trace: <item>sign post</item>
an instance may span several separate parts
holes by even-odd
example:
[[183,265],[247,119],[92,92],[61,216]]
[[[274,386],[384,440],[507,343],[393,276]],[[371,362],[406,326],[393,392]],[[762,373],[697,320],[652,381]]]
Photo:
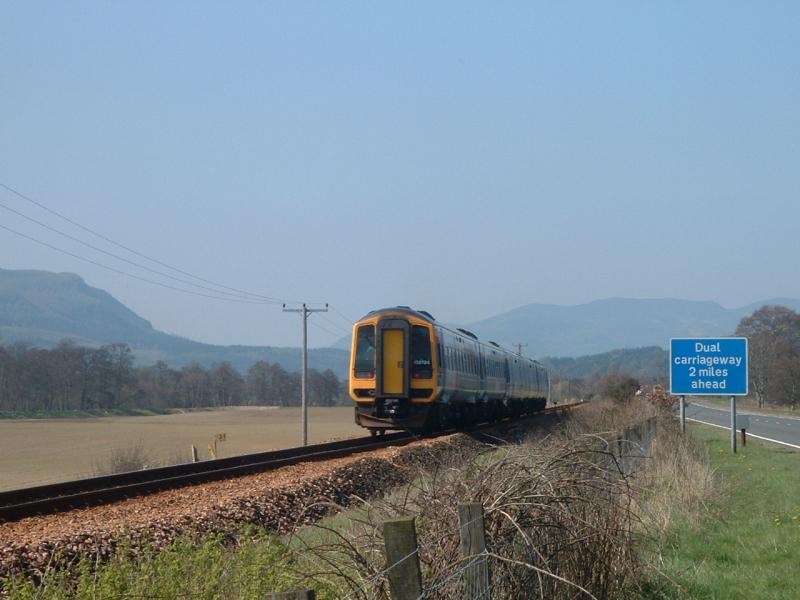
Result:
[[747,337],[732,338],[674,338],[670,340],[670,394],[680,396],[680,410],[681,432],[685,432],[685,395],[709,395],[730,397],[731,426],[731,451],[736,453],[736,396],[747,395],[749,390],[748,369],[748,352]]

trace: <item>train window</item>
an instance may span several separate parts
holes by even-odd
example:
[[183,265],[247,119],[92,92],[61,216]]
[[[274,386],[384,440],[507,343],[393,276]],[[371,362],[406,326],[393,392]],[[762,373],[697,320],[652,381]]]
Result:
[[416,325],[412,327],[411,342],[412,378],[419,379],[429,379],[433,377],[432,358],[429,328]]
[[356,349],[354,371],[355,378],[371,378],[375,376],[375,329],[374,325],[366,325],[358,328],[356,340]]

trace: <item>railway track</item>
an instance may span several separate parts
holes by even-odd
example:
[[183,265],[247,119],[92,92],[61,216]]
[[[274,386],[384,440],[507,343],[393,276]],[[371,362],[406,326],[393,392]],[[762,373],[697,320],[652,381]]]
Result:
[[[110,503],[156,492],[268,471],[303,462],[321,461],[393,446],[402,446],[419,439],[451,434],[460,431],[453,429],[422,436],[402,432],[373,437],[355,438],[307,446],[245,455],[97,477],[0,492],[0,523],[20,520],[27,517]],[[541,412],[522,418],[526,420],[544,415],[567,412],[576,405],[563,405],[548,408]],[[510,422],[510,421],[478,425],[466,431],[476,432]]]

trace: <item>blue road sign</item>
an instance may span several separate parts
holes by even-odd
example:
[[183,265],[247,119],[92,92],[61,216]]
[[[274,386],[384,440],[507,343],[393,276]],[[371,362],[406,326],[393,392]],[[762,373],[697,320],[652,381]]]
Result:
[[674,395],[721,395],[732,396],[748,394],[747,338],[672,338],[670,342],[670,393]]

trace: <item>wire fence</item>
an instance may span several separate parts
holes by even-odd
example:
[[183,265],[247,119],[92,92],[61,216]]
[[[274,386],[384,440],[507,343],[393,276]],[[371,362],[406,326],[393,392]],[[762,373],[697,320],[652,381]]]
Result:
[[[533,553],[524,556],[507,553],[486,543],[488,518],[492,517],[494,533],[497,534],[497,523],[507,518],[502,509],[477,502],[458,504],[458,526],[436,531],[440,539],[417,540],[417,524],[426,522],[424,518],[407,517],[383,522],[382,535],[374,534],[372,555],[362,563],[359,571],[362,575],[335,573],[350,591],[336,596],[346,600],[436,600],[454,598],[469,600],[483,600],[505,597],[510,587],[519,590],[520,579],[513,581],[509,571],[516,569],[530,573],[538,581],[537,588],[542,594],[547,587],[542,581],[553,581],[549,589],[558,586],[574,598],[596,598],[590,587],[558,573],[558,560],[552,562],[546,551],[580,553],[578,549],[570,550],[554,531],[554,523],[529,523],[524,526],[540,529]],[[592,451],[606,463],[597,470],[596,479],[589,481],[590,486],[599,487],[606,478],[610,484],[591,502],[604,501],[611,505],[617,501],[610,496],[619,495],[630,485],[630,479],[645,464],[656,432],[656,419],[652,418],[609,437],[595,436],[594,444],[601,449]],[[624,532],[601,522],[593,532],[594,524],[585,522],[585,514],[560,527],[587,528],[569,540],[569,544],[581,543],[581,536],[599,535],[604,546],[614,546],[612,536]],[[384,567],[374,569],[381,561],[375,552],[375,542],[382,542]],[[520,532],[521,543],[531,545],[531,533]],[[442,555],[442,547],[455,548],[457,544],[461,552]],[[276,595],[275,599],[310,598],[315,596]],[[443,543],[442,538],[453,538],[453,543]],[[624,519],[631,515],[618,513]]]

